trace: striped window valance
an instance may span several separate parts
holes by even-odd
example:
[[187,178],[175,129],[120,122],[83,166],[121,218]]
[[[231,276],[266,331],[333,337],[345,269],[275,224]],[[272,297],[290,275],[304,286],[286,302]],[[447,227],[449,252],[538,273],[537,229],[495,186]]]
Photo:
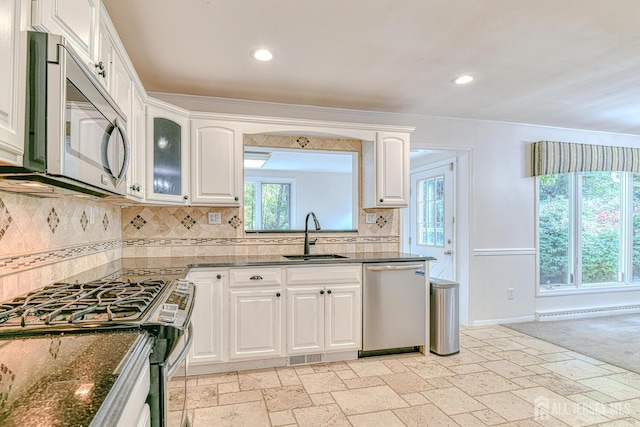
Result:
[[612,171],[610,172],[621,171],[640,173],[640,148],[619,147],[549,141],[540,141],[532,144],[532,176],[577,172]]

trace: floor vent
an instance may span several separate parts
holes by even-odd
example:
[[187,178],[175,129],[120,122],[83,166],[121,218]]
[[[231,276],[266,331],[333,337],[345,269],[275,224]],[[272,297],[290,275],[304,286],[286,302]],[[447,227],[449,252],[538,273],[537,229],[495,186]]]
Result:
[[640,305],[630,305],[628,306],[602,307],[598,307],[585,309],[557,311],[535,312],[536,320],[541,321],[547,321],[584,318],[601,316],[616,315],[636,313],[640,313]]
[[316,363],[322,362],[322,354],[309,354],[311,355],[306,355],[290,356],[289,361],[289,366],[305,364]]

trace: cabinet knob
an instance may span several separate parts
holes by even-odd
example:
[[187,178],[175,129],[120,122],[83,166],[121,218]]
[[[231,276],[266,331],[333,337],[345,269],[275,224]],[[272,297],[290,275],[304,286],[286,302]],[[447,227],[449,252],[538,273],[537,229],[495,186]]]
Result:
[[95,64],[95,67],[99,70],[97,74],[102,77],[106,78],[106,72],[105,67],[103,62],[102,61],[97,64]]
[[329,289],[328,291],[327,289],[327,293],[330,294],[333,292]]
[[277,294],[276,292],[276,297],[280,297],[281,295],[281,294],[279,291]]
[[216,277],[217,279],[221,279],[222,277],[221,273],[220,275],[219,273]]
[[233,200],[238,201],[239,199],[239,197],[237,196],[233,198],[235,199]]
[[188,200],[188,195],[184,195],[183,198],[184,200]]
[[324,290],[320,290],[320,294],[323,295],[325,293]]
[[383,201],[383,199],[380,199],[379,202],[382,203]]

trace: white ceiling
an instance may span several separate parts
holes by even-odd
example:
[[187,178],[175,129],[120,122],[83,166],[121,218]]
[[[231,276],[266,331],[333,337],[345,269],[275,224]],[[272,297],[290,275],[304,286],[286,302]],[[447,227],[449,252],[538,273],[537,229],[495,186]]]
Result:
[[[118,32],[146,89],[151,91],[366,110],[527,123],[592,130],[640,134],[640,0],[326,0],[322,1],[300,0],[188,0],[103,0]],[[261,46],[274,49],[278,57],[270,63],[259,63],[249,56],[250,51]],[[461,73],[473,73],[477,79],[466,87],[454,86],[450,80]]]

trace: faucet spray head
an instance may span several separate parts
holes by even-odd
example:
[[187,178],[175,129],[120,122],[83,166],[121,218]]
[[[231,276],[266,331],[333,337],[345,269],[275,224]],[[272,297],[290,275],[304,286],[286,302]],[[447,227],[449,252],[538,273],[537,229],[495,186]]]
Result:
[[310,215],[311,213],[315,225],[315,229],[317,230],[321,230],[321,226],[316,216],[313,212],[310,212]]

